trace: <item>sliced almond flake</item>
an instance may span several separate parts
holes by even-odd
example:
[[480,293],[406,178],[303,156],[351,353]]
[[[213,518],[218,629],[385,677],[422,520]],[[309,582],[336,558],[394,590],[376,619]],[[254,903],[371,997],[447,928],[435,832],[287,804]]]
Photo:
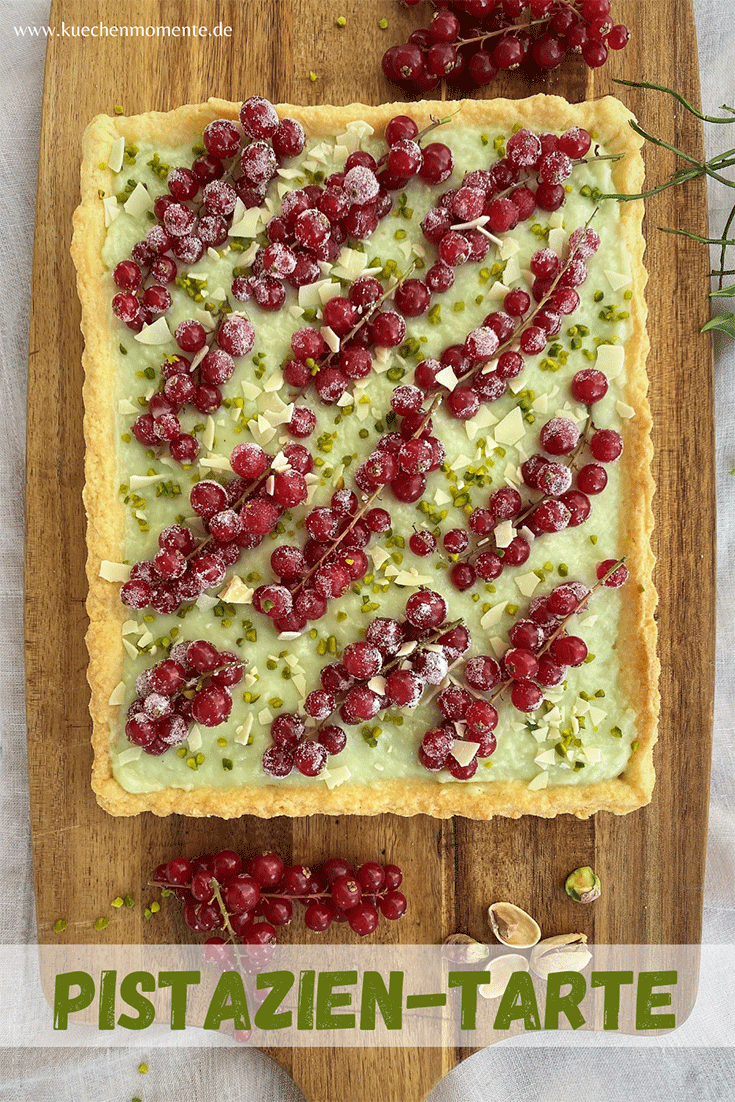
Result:
[[425,247],[420,243],[416,241],[412,241],[412,250],[414,254],[418,257],[424,258],[427,252]]
[[632,284],[632,276],[617,272],[605,268],[604,273],[613,291],[617,291]]
[[126,697],[127,691],[126,685],[124,681],[120,681],[111,694],[108,702],[109,706],[118,706],[124,703]]
[[278,473],[283,473],[291,468],[288,458],[283,451],[279,451],[273,459],[271,465],[271,469]]
[[214,444],[216,427],[214,418],[210,415],[208,415],[205,424],[205,429],[202,438],[202,443],[207,451],[212,451]]
[[255,238],[258,232],[261,220],[263,216],[263,211],[257,207],[247,209],[243,209],[242,215],[236,220],[233,214],[233,222],[228,232],[228,236],[250,238]]
[[117,764],[121,766],[133,761],[138,760],[141,756],[143,752],[143,747],[135,746],[127,749],[121,752],[117,755]]
[[579,626],[587,626],[592,627],[596,622],[598,618],[598,614],[591,614],[583,618],[578,618],[577,622]]
[[272,496],[275,486],[275,476],[272,474],[267,477],[266,482],[266,493]]
[[454,459],[449,468],[454,471],[463,470],[472,462],[470,457],[462,453]]
[[434,499],[435,504],[440,505],[451,503],[451,496],[439,487],[435,492]]
[[[253,241],[244,252],[240,253],[238,263],[243,268],[251,266],[259,251],[260,247],[257,241]],[[221,255],[225,256],[231,251],[228,245]]]
[[275,435],[276,430],[267,419],[260,415],[255,419],[251,419],[247,425],[255,442],[262,446],[268,443]]
[[608,379],[614,379],[620,374],[624,366],[625,352],[623,346],[613,345],[606,345],[600,344],[597,349],[596,365],[597,369],[605,373]]
[[548,786],[549,777],[548,772],[543,771],[538,774],[528,783],[527,788],[533,791],[544,789]]
[[149,325],[144,325],[140,332],[134,334],[134,339],[140,343],[146,345],[162,345],[171,342],[173,338],[165,317],[161,316],[156,321]]
[[400,572],[398,568],[392,563],[386,566],[384,573],[386,577],[392,578],[396,578]]
[[368,418],[370,414],[369,405],[360,405],[358,404],[356,408],[356,413],[357,417],[360,422],[364,422]]
[[216,249],[211,246],[207,247],[207,256],[212,260],[216,262],[220,260],[220,254]]
[[196,607],[205,612],[209,611],[216,606],[219,600],[218,598],[205,593],[202,593],[197,599],[195,603]]
[[390,560],[390,554],[382,546],[376,546],[369,551],[376,569],[380,569],[383,564]]
[[527,382],[522,376],[518,376],[508,381],[508,388],[514,395],[526,388]]
[[133,659],[137,658],[139,653],[137,647],[132,644],[129,640],[124,638],[122,641],[125,649],[128,655]]
[[506,464],[504,472],[504,479],[506,483],[511,486],[520,484],[522,480],[518,469],[515,464],[509,462]]
[[[406,587],[418,587],[432,584],[433,579],[431,575],[421,574],[414,568],[406,570],[402,570],[394,576],[394,583],[399,586]],[[389,572],[387,568],[385,572],[387,576]]]
[[495,605],[486,612],[482,617],[480,621],[481,626],[485,631],[498,624],[504,615],[505,609],[507,602],[502,602]]
[[342,288],[340,282],[325,281],[320,284],[319,296],[321,306],[325,305],[334,298],[340,296],[342,292]]
[[127,214],[134,218],[138,218],[154,206],[154,201],[143,184],[139,182],[123,206]]
[[548,410],[548,394],[544,393],[536,398],[532,405],[533,412],[543,413],[545,414]]
[[210,456],[199,459],[198,463],[200,467],[210,470],[231,471],[230,461],[225,457],[217,454],[211,454]]
[[522,575],[516,576],[515,581],[520,592],[527,597],[531,597],[537,587],[540,583],[539,577],[532,571]]
[[126,582],[130,579],[131,566],[107,560],[101,560],[99,571],[99,576],[105,580],[112,582]]
[[339,278],[343,278],[352,281],[358,277],[365,269],[369,260],[365,254],[352,249],[343,245],[336,263],[332,269],[334,274]]
[[234,604],[251,604],[254,591],[254,589],[250,587],[239,576],[234,575],[223,589],[219,591],[218,597],[222,600]]
[[469,765],[474,759],[480,746],[479,743],[468,741],[455,741],[452,746],[451,754],[461,767]]
[[306,696],[306,677],[302,674],[295,674],[292,679],[294,686],[301,697]]
[[489,642],[496,657],[500,657],[505,653],[508,648],[507,643],[502,638],[495,636],[490,639]]
[[289,666],[292,670],[299,666],[298,659],[295,655],[291,654],[287,654],[284,658],[285,663]]
[[629,405],[621,401],[617,401],[616,406],[617,412],[622,419],[630,419],[635,417],[636,413],[635,409]]
[[494,432],[494,436],[497,442],[502,445],[512,446],[518,442],[525,434],[526,428],[523,418],[522,412],[519,406],[515,406],[495,427]]
[[557,227],[550,230],[548,238],[548,247],[559,256],[563,254],[566,242],[566,235],[564,229]]
[[347,766],[340,766],[333,770],[323,770],[321,775],[327,786],[330,790],[340,785],[349,779],[351,772]]
[[575,705],[575,710],[578,715],[583,715],[589,713],[590,709],[590,702],[579,696]]
[[146,630],[140,637],[138,641],[138,646],[142,648],[148,647],[153,642],[154,638],[153,634],[150,630]]
[[254,716],[253,712],[248,712],[242,725],[238,727],[234,739],[235,742],[242,745],[247,745],[248,739],[253,727],[254,720]]
[[515,530],[511,520],[505,520],[496,526],[494,530],[494,538],[497,546],[501,548],[507,548],[515,536]]
[[520,251],[520,244],[516,239],[510,236],[508,236],[500,242],[499,251],[499,255],[502,260],[506,260],[515,255]]
[[417,643],[415,640],[411,640],[403,644],[402,644],[397,653],[397,657],[403,657],[412,653],[417,648]]
[[121,633],[123,636],[131,634],[135,634],[140,635],[144,629],[138,622],[132,619],[128,619],[123,623]]
[[131,490],[143,488],[159,482],[162,479],[160,474],[142,476],[138,475],[131,475],[128,483]]
[[270,724],[273,718],[273,714],[270,709],[267,707],[262,709],[258,713],[258,719],[260,724],[264,726]]
[[590,747],[583,750],[583,756],[589,764],[595,764],[600,762],[602,755],[600,747]]
[[122,167],[123,163],[125,147],[125,140],[124,136],[119,136],[113,143],[106,163],[109,169],[114,173],[118,173]]
[[547,690],[544,694],[544,699],[554,703],[559,703],[564,697],[564,689],[555,689],[553,690]]
[[497,424],[497,419],[495,416],[486,405],[482,405],[473,419],[479,428],[486,428]]
[[466,420],[464,424],[467,437],[470,441],[474,441],[479,431],[479,427],[474,420]]
[[544,717],[545,722],[550,725],[559,724],[562,718],[561,713],[557,705],[553,705],[555,706],[547,712]]
[[207,311],[199,307],[195,307],[192,312],[194,319],[200,322],[200,323],[205,330],[210,332],[214,330],[216,323],[211,314]]
[[349,391],[345,391],[340,397],[337,402],[336,405],[343,408],[349,405],[353,404],[354,400],[353,396],[351,395]]
[[242,381],[241,386],[244,398],[250,401],[252,401],[258,398],[262,392],[261,387],[250,381]]
[[521,271],[517,256],[511,256],[507,261],[503,275],[503,279],[505,283],[509,284],[513,283],[521,278]]
[[288,308],[288,312],[291,317],[297,320],[303,317],[305,311],[299,306],[294,304]]
[[502,281],[497,281],[494,283],[489,285],[485,293],[486,298],[493,300],[500,300],[505,298],[505,297],[512,288]]
[[190,373],[200,364],[207,354],[209,350],[207,345],[205,344],[195,355],[192,360],[189,372]]
[[284,640],[289,641],[299,638],[301,636],[301,632],[287,631],[283,631],[285,632],[280,632],[277,638],[280,640]]
[[533,542],[536,538],[535,533],[531,531],[528,527],[524,526],[520,529],[518,534],[522,536],[529,544]]
[[546,765],[554,764],[557,756],[555,748],[553,747],[538,754],[534,759],[537,764]]
[[320,326],[320,332],[325,341],[332,352],[337,352],[340,348],[340,339],[329,326]]
[[571,720],[571,725],[573,734],[576,735],[578,734],[580,729],[579,722],[576,716],[572,715]]
[[105,220],[105,228],[108,228],[123,211],[115,196],[108,196],[102,200]]
[[383,764],[375,761],[373,766],[376,770],[380,771],[384,771],[384,766]]
[[451,391],[458,385],[459,381],[454,371],[451,367],[447,366],[437,373],[436,377],[436,381]]
[[202,282],[208,282],[208,273],[206,272],[189,271],[187,275],[196,280]]
[[202,733],[197,724],[194,724],[191,729],[187,737],[188,746],[190,751],[195,753],[201,749],[203,742]]
[[376,676],[369,680],[368,687],[374,692],[380,695],[384,695],[386,683],[386,678],[377,674]]
[[595,705],[590,705],[589,715],[593,726],[598,726],[606,718],[607,712],[604,710],[594,706]]

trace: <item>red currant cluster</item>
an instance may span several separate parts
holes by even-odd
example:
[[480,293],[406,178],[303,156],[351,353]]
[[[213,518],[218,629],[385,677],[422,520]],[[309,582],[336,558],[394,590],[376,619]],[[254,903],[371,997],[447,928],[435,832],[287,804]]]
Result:
[[[523,565],[530,556],[529,541],[517,533],[504,548],[496,546],[495,528],[503,522],[512,521],[515,530],[527,529],[529,538],[578,526],[587,520],[591,511],[590,495],[601,494],[607,483],[607,475],[601,463],[615,462],[622,453],[623,445],[619,432],[611,429],[596,429],[590,417],[586,430],[581,433],[575,422],[565,417],[554,417],[540,431],[540,444],[546,455],[536,452],[521,464],[521,473],[525,486],[544,495],[540,500],[524,503],[519,491],[512,487],[503,487],[491,493],[487,506],[474,508],[467,519],[468,530],[454,527],[443,535],[443,548],[450,555],[463,557],[450,568],[449,578],[458,590],[469,589],[478,579],[484,582],[494,581],[506,567]],[[584,369],[573,376],[571,390],[576,399],[591,406],[607,392],[607,377],[598,369]],[[412,533],[408,545],[415,555],[426,557],[437,549],[437,538],[432,532],[422,530]],[[576,474],[576,488],[572,488],[575,465],[586,444],[596,462],[585,464]],[[562,455],[568,459],[566,463],[557,462]]]
[[[628,572],[622,560],[606,560],[597,565],[598,583],[591,589],[582,582],[565,582],[554,588],[550,594],[532,599],[526,617],[517,620],[510,630],[510,647],[499,661],[488,655],[477,655],[467,662],[462,673],[464,685],[456,682],[443,689],[435,699],[444,720],[439,727],[427,731],[418,750],[418,761],[431,772],[447,768],[456,779],[470,779],[477,772],[478,760],[490,756],[496,748],[495,728],[499,719],[495,704],[506,689],[510,689],[510,701],[517,710],[525,713],[535,711],[544,700],[544,689],[556,688],[564,682],[568,667],[580,666],[588,656],[587,646],[581,638],[567,633],[566,626],[570,619],[585,608],[591,595],[602,586],[617,588],[627,580]],[[469,757],[458,752],[461,744],[471,742]],[[478,696],[485,693],[491,693],[489,700]]]
[[[382,67],[386,77],[412,92],[424,94],[436,87],[443,78],[465,89],[490,83],[500,71],[520,69],[531,79],[540,79],[547,71],[557,68],[569,54],[579,54],[589,68],[599,68],[607,60],[609,49],[618,50],[628,45],[629,33],[625,26],[612,23],[610,0],[434,0],[434,14],[430,26],[412,32],[407,43],[389,48],[383,56]],[[411,7],[420,0],[405,0]]]
[[537,209],[553,213],[565,203],[566,195],[563,184],[570,176],[575,165],[583,162],[592,144],[587,130],[575,127],[558,136],[524,129],[516,132],[507,141],[505,155],[487,169],[479,168],[465,174],[460,187],[447,190],[427,213],[422,223],[422,230],[427,240],[438,247],[439,259],[427,274],[427,282],[432,289],[446,289],[454,283],[454,268],[471,260],[482,260],[487,253],[490,239],[488,235],[508,232],[531,217]]
[[257,547],[269,532],[274,530],[285,510],[306,501],[308,488],[304,476],[312,470],[313,461],[309,452],[300,444],[287,445],[282,454],[284,469],[272,470],[273,458],[253,441],[235,446],[229,461],[236,476],[223,484],[212,479],[201,480],[194,485],[190,494],[191,507],[202,519],[207,534],[202,540],[186,525],[176,524],[165,528],[159,535],[159,550],[153,560],[138,562],[132,567],[129,580],[120,589],[121,600],[134,610],[151,606],[159,614],[172,614],[185,602],[196,600],[203,592],[224,583],[227,567],[237,562],[243,551]]
[[180,744],[188,737],[190,725],[195,722],[208,727],[218,726],[228,718],[232,707],[230,688],[239,683],[243,675],[243,665],[235,655],[229,652],[221,652],[204,639],[191,642],[179,642],[173,646],[168,657],[140,674],[136,681],[136,697],[130,706],[125,730],[129,739],[148,753],[157,756]]
[[519,287],[505,295],[503,311],[494,311],[487,315],[482,325],[469,333],[463,345],[453,345],[444,350],[439,360],[429,359],[418,364],[414,375],[415,383],[427,392],[438,390],[442,384],[437,378],[442,369],[449,367],[461,385],[455,385],[447,396],[446,407],[457,419],[470,419],[478,412],[481,402],[494,402],[505,392],[508,380],[520,375],[524,367],[524,355],[537,355],[544,351],[548,342],[561,331],[564,316],[572,314],[581,303],[576,288],[586,280],[588,273],[585,260],[596,252],[601,240],[593,229],[586,228],[574,231],[569,238],[567,256],[563,262],[550,248],[539,250],[531,258],[530,269],[534,279],[530,294]]
[[183,857],[177,857],[155,869],[151,883],[173,892],[182,903],[184,923],[194,932],[224,931],[226,937],[214,935],[205,944],[214,946],[238,942],[251,946],[267,946],[277,943],[277,928],[290,924],[296,900],[305,907],[304,922],[309,930],[324,933],[333,922],[347,922],[357,935],[366,936],[375,931],[381,914],[388,920],[399,920],[407,910],[406,898],[398,889],[403,881],[399,866],[368,861],[355,868],[342,858],[331,858],[314,871],[301,865],[287,865],[277,853],[262,853],[246,860],[230,849],[203,855],[191,861]]
[[169,172],[167,180],[169,194],[160,196],[153,205],[157,222],[144,238],[133,247],[130,260],[124,261],[115,269],[114,280],[123,292],[113,299],[113,312],[136,332],[171,306],[171,297],[165,286],[177,280],[178,262],[188,266],[198,263],[207,248],[218,248],[226,243],[238,200],[247,208],[262,206],[270,182],[276,174],[280,158],[293,158],[304,149],[304,133],[300,123],[287,117],[280,121],[272,104],[257,95],[244,102],[239,113],[242,130],[230,119],[217,119],[207,125],[203,134],[205,153],[197,157],[190,168],[176,167]]
[[[199,443],[193,435],[182,432],[178,415],[180,407],[190,404],[202,413],[210,414],[219,409],[223,399],[220,387],[233,376],[236,366],[234,357],[246,355],[254,345],[254,330],[248,318],[241,314],[230,314],[221,319],[209,338],[202,324],[192,319],[180,323],[175,332],[176,341],[181,349],[194,354],[192,359],[177,354],[166,358],[161,367],[164,383],[163,391],[154,393],[148,401],[149,412],[138,417],[131,428],[136,438],[144,447],[156,447],[168,444],[172,456],[181,463],[192,463],[199,453]],[[215,340],[220,347],[214,347]]]
[[263,770],[272,777],[286,777],[294,767],[305,776],[316,776],[325,768],[328,756],[340,753],[348,738],[343,728],[327,722],[338,707],[341,720],[347,727],[367,722],[387,708],[416,708],[427,686],[441,684],[450,667],[470,646],[471,636],[462,624],[446,624],[447,604],[441,594],[422,588],[411,595],[406,602],[404,622],[391,618],[377,616],[367,627],[365,640],[347,645],[340,661],[325,666],[320,673],[321,688],[308,694],[304,702],[305,714],[319,726],[308,730],[299,714],[282,713],[274,718],[271,728],[273,743],[263,754]]

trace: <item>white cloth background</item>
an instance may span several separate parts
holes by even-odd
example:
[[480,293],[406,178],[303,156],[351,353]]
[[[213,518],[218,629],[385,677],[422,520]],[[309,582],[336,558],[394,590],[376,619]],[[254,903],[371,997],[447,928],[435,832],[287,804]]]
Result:
[[[0,403],[5,428],[0,436],[0,602],[5,617],[0,643],[0,730],[2,734],[2,772],[0,776],[0,943],[25,943],[35,940],[25,743],[22,596],[25,390],[37,155],[45,40],[16,38],[13,23],[45,24],[48,13],[48,0],[0,0],[0,257],[4,303],[0,318]],[[529,1048],[512,1041],[497,1044],[467,1061],[432,1092],[430,1102],[562,1102],[582,1098],[587,1102],[616,1098],[632,1102],[721,1102],[735,1098],[735,1049],[628,1049],[616,1047],[614,1038],[600,1036],[600,1045],[575,1049],[540,1045]],[[287,1076],[258,1052],[222,1048],[199,1053],[162,1048],[145,1053],[151,1070],[144,1077],[136,1071],[143,1054],[137,1050],[0,1050],[0,1099],[33,1102],[127,1102],[136,1095],[146,1102],[272,1102],[300,1102],[304,1097]],[[719,590],[714,755],[703,939],[712,944],[735,942],[735,801],[733,797],[735,713],[735,479],[735,420],[732,413],[735,341],[715,335]],[[723,101],[735,104],[735,5],[732,0],[695,0],[704,109],[712,114]],[[716,996],[705,988],[686,1027],[705,1045]],[[718,237],[733,197],[720,188],[709,196],[712,233]],[[710,128],[708,156],[733,141],[731,128]],[[655,14],[656,0],[641,0],[641,20]],[[18,997],[0,978],[0,1002]],[[735,999],[735,976],[721,979]]]

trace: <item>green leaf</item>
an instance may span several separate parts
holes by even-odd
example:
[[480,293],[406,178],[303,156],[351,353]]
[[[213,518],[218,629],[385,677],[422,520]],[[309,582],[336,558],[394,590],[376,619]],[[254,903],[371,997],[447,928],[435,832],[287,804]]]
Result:
[[712,319],[702,327],[702,332],[717,330],[721,331],[735,338],[735,313],[726,313]]
[[735,297],[735,284],[731,285],[731,286],[717,290],[713,292],[710,292],[710,296],[719,298],[724,297]]

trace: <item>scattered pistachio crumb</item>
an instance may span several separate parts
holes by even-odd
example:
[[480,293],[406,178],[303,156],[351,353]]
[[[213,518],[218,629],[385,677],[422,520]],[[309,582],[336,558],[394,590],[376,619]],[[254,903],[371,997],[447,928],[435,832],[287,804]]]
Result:
[[121,908],[124,904],[124,900],[120,895],[111,901],[111,906],[117,909]]
[[103,930],[107,927],[109,923],[109,919],[105,916],[99,916],[95,921],[93,925],[95,930],[99,931]]
[[58,918],[54,923],[52,928],[54,933],[58,933],[62,932],[67,929],[68,923],[65,918]]

